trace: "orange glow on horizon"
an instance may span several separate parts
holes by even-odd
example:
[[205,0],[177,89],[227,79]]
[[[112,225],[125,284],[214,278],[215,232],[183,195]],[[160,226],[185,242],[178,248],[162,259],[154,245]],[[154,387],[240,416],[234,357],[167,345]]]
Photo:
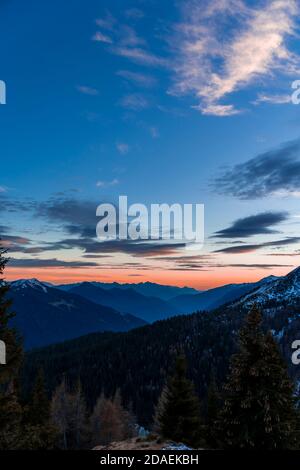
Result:
[[89,281],[129,283],[150,282],[166,285],[183,286],[189,286],[198,289],[208,289],[231,283],[239,283],[254,282],[272,274],[279,276],[287,274],[293,268],[260,269],[244,269],[231,267],[208,271],[201,271],[149,270],[131,270],[119,268],[115,269],[89,268],[22,268],[7,267],[5,271],[5,276],[6,280],[10,281],[23,278],[34,278],[56,284],[60,284],[85,281]]

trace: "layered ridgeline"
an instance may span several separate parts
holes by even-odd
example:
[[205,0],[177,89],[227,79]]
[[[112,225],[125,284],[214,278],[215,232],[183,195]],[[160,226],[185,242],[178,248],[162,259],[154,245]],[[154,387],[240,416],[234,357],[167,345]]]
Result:
[[187,314],[202,310],[212,310],[226,303],[240,298],[241,296],[269,283],[276,279],[273,275],[255,283],[231,284],[207,290],[201,292],[191,288],[186,287],[166,286],[153,283],[124,284],[112,283],[86,282],[56,286],[63,290],[81,295],[97,303],[109,306],[123,312],[129,312],[136,315],[150,323],[157,320],[164,319],[177,314]]
[[299,339],[300,327],[300,268],[284,277],[280,278],[269,278],[259,283],[251,291],[213,311],[175,317],[122,334],[107,333],[90,335],[68,342],[28,353],[24,372],[25,394],[38,368],[44,368],[49,390],[53,390],[60,382],[64,374],[72,384],[80,377],[88,404],[92,406],[102,391],[110,397],[119,387],[127,405],[131,404],[141,424],[147,424],[151,422],[155,405],[167,374],[171,367],[178,352],[184,350],[190,365],[189,374],[195,384],[200,397],[204,397],[212,376],[216,377],[217,384],[224,382],[228,369],[229,358],[237,346],[237,333],[252,303],[258,303],[264,313],[264,328],[272,331],[280,346],[293,379],[299,383],[300,377],[300,367],[292,364],[291,357],[293,351],[291,347],[293,341]]
[[[155,297],[167,301],[177,296],[182,295],[190,295],[197,294],[201,291],[188,287],[181,287],[165,285],[149,282],[145,282],[130,284],[126,283],[122,284],[115,282],[111,283],[97,282],[90,282],[90,284],[97,287],[108,290],[111,290],[116,288],[125,290],[128,289],[134,289],[134,291],[147,297]],[[77,283],[73,284],[64,284],[57,287],[67,291],[73,288],[81,285],[83,283]]]
[[94,283],[84,282],[71,288],[67,291],[70,293],[79,295],[97,304],[107,306],[115,309],[123,313],[130,313],[137,316],[150,323],[157,320],[170,317],[179,313],[176,307],[170,304],[166,301],[156,297],[150,296],[144,296],[132,288],[120,288],[114,287],[110,289],[104,289]]
[[183,314],[206,310],[214,310],[224,304],[236,301],[247,294],[247,306],[251,305],[251,299],[255,297],[256,293],[262,294],[270,289],[268,296],[268,306],[272,300],[272,288],[278,289],[278,300],[281,294],[278,286],[285,285],[281,288],[284,296],[285,286],[289,278],[278,278],[270,276],[256,283],[232,284],[200,292],[190,288],[182,288],[151,283],[128,284],[88,282],[56,286],[33,279],[16,281],[12,282],[10,295],[14,303],[14,308],[17,314],[14,321],[23,336],[26,349],[45,345],[78,337],[88,333],[106,331],[127,331],[145,324]]
[[109,307],[96,304],[83,297],[77,295],[73,293],[66,292],[32,279],[30,280],[21,280],[12,282],[9,294],[16,315],[12,320],[13,325],[17,327],[23,338],[26,349],[63,341],[97,331],[126,331],[144,325],[144,321],[130,314],[123,314]]

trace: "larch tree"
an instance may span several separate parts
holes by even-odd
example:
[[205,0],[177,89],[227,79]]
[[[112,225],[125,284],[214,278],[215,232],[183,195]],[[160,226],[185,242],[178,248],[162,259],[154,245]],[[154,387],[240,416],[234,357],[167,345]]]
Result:
[[84,447],[86,443],[87,437],[87,412],[86,405],[84,397],[80,380],[78,379],[75,389],[73,393],[69,394],[69,415],[68,417],[70,433],[72,444],[72,448],[80,449]]
[[131,413],[123,407],[120,392],[121,391],[117,390],[113,399],[108,399],[102,394],[97,401],[90,419],[90,430],[92,437],[92,441],[93,445],[106,445],[114,441],[120,441],[132,437],[135,431],[134,426],[134,419]]
[[69,410],[70,404],[69,395],[67,391],[66,382],[64,377],[59,386],[55,390],[52,396],[51,403],[51,421],[53,425],[57,428],[59,439],[59,444],[61,448],[65,449],[65,450],[69,448],[69,430],[70,426],[69,421]]

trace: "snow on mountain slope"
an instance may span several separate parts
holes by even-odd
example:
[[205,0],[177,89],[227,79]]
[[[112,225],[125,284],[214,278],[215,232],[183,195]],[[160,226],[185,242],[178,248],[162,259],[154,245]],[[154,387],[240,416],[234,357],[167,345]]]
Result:
[[227,303],[236,301],[245,295],[253,291],[257,288],[273,282],[277,278],[274,276],[270,276],[260,280],[260,281],[253,283],[229,284],[215,288],[193,295],[181,295],[174,298],[169,301],[182,313],[192,313],[196,311],[207,310],[213,310]]
[[47,287],[51,286],[41,282],[38,279],[34,278],[31,279],[22,279],[14,281],[10,283],[12,287],[16,290],[28,288],[29,287],[38,290],[42,290],[43,292],[47,292]]
[[268,278],[268,282],[263,283],[260,287],[242,297],[240,300],[232,305],[242,304],[246,307],[250,307],[254,303],[263,307],[266,304],[276,304],[285,303],[289,305],[300,301],[300,266],[283,277],[274,277]]

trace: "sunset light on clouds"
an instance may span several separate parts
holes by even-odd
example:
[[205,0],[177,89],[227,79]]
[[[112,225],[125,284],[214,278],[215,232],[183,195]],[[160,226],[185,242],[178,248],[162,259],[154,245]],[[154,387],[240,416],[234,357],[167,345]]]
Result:
[[[1,240],[11,259],[6,271],[7,280],[35,277],[55,284],[84,280],[97,280],[105,282],[153,282],[204,289],[229,283],[256,281],[271,274],[282,276],[298,265],[299,246],[300,142],[298,132],[299,108],[291,102],[292,82],[300,78],[299,6],[297,1],[270,0],[260,1],[233,0],[211,1],[192,0],[175,2],[139,1],[125,8],[122,1],[106,2],[91,1],[86,9],[79,0],[72,2],[72,22],[68,21],[70,5],[55,0],[46,4],[42,1],[34,8],[19,2],[20,14],[16,17],[8,1],[3,4],[0,35],[8,44],[2,60],[8,92],[7,104],[0,107],[1,138],[0,147],[5,160],[0,182]],[[99,241],[96,237],[96,207],[103,202],[116,204],[120,194],[126,194],[131,204],[205,204],[205,244],[199,252],[190,252],[181,243],[151,240]],[[13,18],[16,23],[14,39],[8,40],[8,24]],[[39,22],[41,15],[47,15],[47,25]],[[49,42],[55,24],[55,38]]]

